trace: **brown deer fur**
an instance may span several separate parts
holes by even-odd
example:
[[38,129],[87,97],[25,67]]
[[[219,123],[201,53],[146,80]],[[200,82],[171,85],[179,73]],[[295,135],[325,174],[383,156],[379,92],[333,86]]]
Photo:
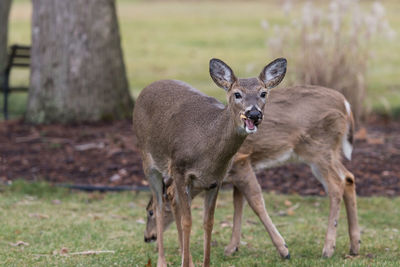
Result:
[[[266,97],[269,89],[279,84],[286,72],[286,59],[278,59],[272,62],[264,68],[258,78],[237,79],[229,66],[217,59],[211,59],[210,64],[210,74],[215,83],[227,91],[227,107],[215,99],[207,96],[181,81],[164,80],[156,82],[143,89],[136,101],[133,116],[133,123],[142,157],[144,170],[154,197],[157,230],[158,252],[158,266],[166,266],[163,245],[163,221],[165,205],[164,195],[165,191],[165,184],[171,180],[175,189],[174,214],[176,219],[182,253],[182,266],[193,266],[192,260],[189,248],[191,227],[192,223],[190,205],[192,197],[201,191],[205,191],[204,212],[203,224],[204,228],[204,253],[203,266],[210,266],[210,254],[211,234],[213,226],[213,218],[217,194],[222,181],[230,167],[232,158],[238,150],[249,133],[255,133],[262,118],[262,111],[266,101]],[[288,256],[288,251],[282,238],[278,248],[282,256]]]
[[[260,187],[256,179],[255,171],[276,166],[292,161],[299,161],[308,164],[316,177],[323,185],[330,201],[330,211],[327,232],[322,256],[328,257],[332,256],[335,246],[337,224],[341,199],[344,198],[348,222],[350,241],[350,254],[358,254],[359,249],[360,233],[357,218],[355,183],[354,177],[342,164],[342,152],[349,160],[351,155],[354,123],[349,104],[341,94],[331,89],[314,86],[298,86],[272,91],[268,104],[264,109],[265,118],[256,134],[248,136],[235,156],[233,165],[224,181],[233,184],[234,206],[234,221],[232,235],[230,243],[225,249],[225,253],[229,255],[237,250],[240,243],[241,221],[244,197],[260,219],[274,242],[281,239],[266,210]],[[148,214],[148,221],[145,233],[145,239],[149,237],[156,239],[153,224],[154,218]],[[165,218],[165,227],[174,220],[172,214],[167,212]],[[169,197],[173,204],[173,195],[169,193]],[[150,204],[148,211],[153,208]]]

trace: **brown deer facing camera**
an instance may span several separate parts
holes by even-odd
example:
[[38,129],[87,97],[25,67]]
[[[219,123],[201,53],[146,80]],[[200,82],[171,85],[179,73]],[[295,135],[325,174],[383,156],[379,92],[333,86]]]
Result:
[[[244,198],[263,223],[273,242],[277,246],[282,238],[272,222],[265,208],[262,192],[255,175],[255,170],[266,169],[292,161],[300,161],[309,165],[315,177],[322,183],[330,201],[330,211],[327,230],[323,252],[323,257],[331,257],[335,249],[336,233],[341,199],[344,198],[347,215],[350,244],[350,254],[357,255],[359,251],[360,235],[357,216],[355,185],[354,176],[342,165],[342,152],[347,159],[351,159],[354,127],[353,117],[349,104],[341,94],[328,88],[313,86],[299,86],[272,91],[270,99],[264,110],[265,117],[256,134],[247,137],[233,161],[233,165],[224,181],[233,185],[234,209],[233,231],[230,243],[225,249],[225,254],[230,255],[238,250],[240,242],[242,213]],[[157,239],[153,211],[155,206],[152,199],[147,208],[147,224],[145,232],[145,241],[149,242]],[[173,220],[173,216],[170,210],[170,206],[175,206],[173,189],[168,188],[168,195],[171,205],[167,203],[164,221],[164,230]]]
[[[165,80],[155,82],[143,89],[136,101],[133,116],[133,124],[143,162],[143,168],[155,200],[155,212],[157,228],[158,256],[157,266],[166,266],[163,244],[163,227],[165,203],[164,195],[167,183],[172,183],[175,189],[175,207],[173,211],[176,219],[182,256],[182,266],[193,266],[189,245],[192,220],[190,208],[192,197],[201,191],[205,191],[204,210],[204,253],[203,266],[210,266],[210,247],[214,213],[217,195],[222,181],[230,167],[232,159],[248,135],[256,132],[263,118],[263,111],[269,89],[278,85],[284,77],[286,72],[286,59],[276,59],[264,68],[258,78],[237,79],[230,67],[220,60],[213,58],[210,62],[210,74],[215,83],[227,91],[227,105],[225,106],[214,98],[207,96],[181,81]],[[282,256],[287,256],[289,252],[281,238],[279,250]]]

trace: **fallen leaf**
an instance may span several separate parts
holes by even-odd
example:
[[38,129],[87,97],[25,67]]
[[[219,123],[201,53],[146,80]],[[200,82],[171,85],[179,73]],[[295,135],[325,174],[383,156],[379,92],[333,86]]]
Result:
[[31,213],[30,212],[29,217],[33,218],[31,217],[42,219],[49,219],[49,216],[45,214],[35,213]]
[[15,247],[18,246],[29,246],[29,243],[22,241],[18,241],[15,243],[9,243],[10,245]]
[[292,206],[292,202],[288,200],[286,200],[285,199],[284,204],[289,207],[290,206]]
[[299,208],[300,204],[301,203],[296,203],[295,205],[290,208],[290,209],[294,210],[298,208]]
[[121,179],[121,175],[117,174],[112,175],[109,179],[111,182],[115,182],[120,180]]
[[295,214],[294,210],[291,208],[290,207],[287,211],[287,215],[291,216]]
[[52,255],[55,255],[68,256],[69,253],[69,249],[65,247],[63,247],[59,250],[54,250],[52,253]]
[[384,137],[375,137],[377,138],[368,137],[367,139],[367,143],[373,145],[380,145],[385,143]]
[[359,258],[359,255],[345,255],[345,259],[354,259]]
[[221,221],[220,225],[221,225],[222,228],[232,227],[230,223],[226,221]]
[[68,248],[64,247],[62,249],[61,247],[60,253],[61,255],[66,254],[68,254],[69,251]]
[[140,218],[136,220],[136,223],[141,224],[145,224],[145,221],[141,218]]
[[366,256],[368,258],[372,258],[370,259],[374,258],[374,255],[370,253],[369,252]]
[[123,177],[128,175],[128,172],[124,169],[120,169],[118,172],[119,175]]
[[114,156],[118,154],[123,152],[123,150],[119,148],[112,148],[114,149],[110,149],[107,154],[107,155],[109,158]]
[[[300,205],[301,204],[297,203],[295,205],[289,208],[285,211],[280,211],[278,215],[280,216],[284,216],[287,215],[291,216],[295,214],[294,210],[296,210]],[[285,214],[280,214],[283,212]]]
[[99,143],[88,143],[74,146],[75,150],[80,151],[84,151],[92,149],[103,149],[105,146],[105,144],[101,142]]
[[363,127],[357,131],[355,135],[354,134],[355,139],[360,140],[366,140],[367,136],[367,131],[365,127]]

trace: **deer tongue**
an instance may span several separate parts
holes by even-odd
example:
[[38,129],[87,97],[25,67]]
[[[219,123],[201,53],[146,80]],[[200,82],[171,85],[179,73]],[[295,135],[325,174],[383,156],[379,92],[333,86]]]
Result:
[[250,119],[245,119],[244,121],[246,125],[249,130],[253,130],[255,127],[255,126],[254,122]]

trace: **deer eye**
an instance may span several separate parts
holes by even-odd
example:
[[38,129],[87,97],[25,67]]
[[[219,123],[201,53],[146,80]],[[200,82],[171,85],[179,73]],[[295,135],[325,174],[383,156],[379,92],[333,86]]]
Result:
[[149,216],[153,216],[153,211],[151,210],[147,213],[149,213]]
[[242,97],[243,96],[239,93],[238,92],[234,93],[235,98],[237,99],[241,99]]
[[260,95],[261,98],[265,98],[266,96],[266,92],[262,92]]

